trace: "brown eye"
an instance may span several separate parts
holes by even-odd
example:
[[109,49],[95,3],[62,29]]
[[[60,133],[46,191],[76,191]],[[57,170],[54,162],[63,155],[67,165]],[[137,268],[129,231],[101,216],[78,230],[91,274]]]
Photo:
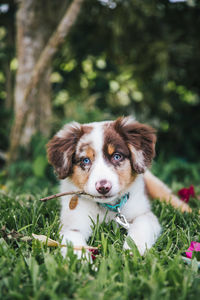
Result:
[[124,157],[123,156],[122,154],[118,153],[114,153],[112,157],[113,160],[117,162],[118,162],[122,161]]

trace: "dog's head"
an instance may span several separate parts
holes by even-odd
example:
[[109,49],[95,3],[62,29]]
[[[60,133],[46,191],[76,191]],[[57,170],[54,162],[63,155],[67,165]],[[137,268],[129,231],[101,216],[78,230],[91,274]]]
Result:
[[146,125],[139,123],[128,117],[129,118],[120,118],[115,121],[100,122],[87,124],[71,123],[63,127],[50,141],[47,146],[48,156],[49,161],[54,167],[60,179],[68,177],[77,187],[85,192],[94,196],[106,198],[114,197],[125,190],[135,179],[137,175],[144,172],[151,163],[155,153],[155,146],[156,138],[154,129]]

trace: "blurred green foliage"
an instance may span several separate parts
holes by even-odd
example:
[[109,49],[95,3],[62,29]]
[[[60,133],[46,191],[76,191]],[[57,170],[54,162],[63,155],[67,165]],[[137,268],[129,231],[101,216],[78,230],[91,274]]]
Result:
[[[189,161],[199,161],[200,140],[199,136],[200,126],[200,87],[199,83],[200,63],[199,49],[200,45],[200,37],[199,33],[200,23],[200,2],[196,0],[177,3],[171,3],[167,0],[130,0],[96,1],[86,0],[76,24],[54,60],[51,78],[52,85],[53,127],[53,135],[64,123],[74,120],[81,122],[88,122],[106,119],[113,119],[121,115],[132,115],[142,122],[149,123],[158,130],[157,158],[168,164],[172,157],[180,157],[171,164],[181,167]],[[13,110],[6,108],[6,81],[4,69],[5,58],[10,62],[10,70],[14,77],[17,65],[14,43],[12,49],[8,51],[7,37],[9,33],[7,28],[1,24],[0,33],[0,150],[7,151]],[[24,161],[24,167],[20,165],[19,170],[23,169],[26,175],[30,170],[38,179],[42,179],[47,171],[47,163],[45,151],[46,139],[38,135],[33,140],[30,148],[21,154],[24,160],[28,159],[32,162],[28,167]],[[14,22],[15,11],[8,17]]]
[[56,185],[56,177],[52,168],[48,163],[46,153],[46,147],[47,139],[38,134],[34,136],[31,143],[30,148],[28,152],[21,148],[20,154],[20,158],[16,162],[11,164],[7,169],[0,172],[0,188],[13,189],[19,192],[28,192],[32,191],[32,192],[36,193],[40,191],[44,188],[51,189]]
[[[73,119],[82,122],[112,118],[122,115],[132,114],[140,121],[152,124],[158,131],[158,142],[157,153],[163,152],[168,160],[172,156],[178,156],[184,159],[197,161],[198,157],[198,150],[200,146],[199,132],[200,102],[200,91],[198,75],[200,70],[200,58],[199,54],[200,38],[199,34],[200,22],[199,16],[200,10],[200,1],[190,1],[183,3],[171,3],[167,0],[157,1],[125,0],[127,1],[109,1],[110,5],[105,5],[105,1],[97,1],[92,6],[90,1],[86,1],[78,22],[71,33],[67,41],[54,61],[54,72],[52,76],[53,89],[54,93],[53,104],[55,113],[55,123],[59,124],[61,119],[63,123]],[[111,3],[117,4],[112,7]]]

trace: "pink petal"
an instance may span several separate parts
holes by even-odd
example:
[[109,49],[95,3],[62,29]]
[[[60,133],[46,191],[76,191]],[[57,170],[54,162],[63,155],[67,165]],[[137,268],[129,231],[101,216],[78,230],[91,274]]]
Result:
[[187,250],[186,255],[188,258],[192,258],[192,252],[195,251],[200,251],[200,243],[198,242],[192,241],[189,248]]

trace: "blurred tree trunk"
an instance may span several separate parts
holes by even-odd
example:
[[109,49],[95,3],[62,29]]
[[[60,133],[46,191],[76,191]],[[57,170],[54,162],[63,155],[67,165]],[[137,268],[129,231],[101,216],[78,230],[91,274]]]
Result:
[[[23,145],[27,145],[34,133],[38,131],[42,133],[47,134],[45,127],[49,129],[46,123],[51,115],[51,89],[49,77],[51,72],[50,65],[44,72],[44,76],[41,83],[36,89],[32,91],[27,99],[26,103],[23,103],[23,98],[26,87],[30,80],[32,70],[33,70],[39,56],[49,36],[49,27],[43,25],[43,8],[42,1],[28,0],[20,2],[16,20],[17,30],[17,46],[18,68],[16,76],[15,99],[15,120],[21,118],[21,112],[24,108],[24,106],[30,106],[31,108],[30,112],[27,118],[25,126],[21,135],[20,144]],[[43,107],[43,110],[40,108]]]
[[13,58],[14,57],[15,57],[14,51],[13,42],[15,39],[15,24],[13,15],[14,15],[16,8],[16,4],[12,1],[8,1],[10,2],[4,1],[9,4],[9,12],[7,16],[1,14],[0,21],[0,27],[5,25],[7,31],[6,38],[6,46],[5,50],[4,50],[6,54],[4,59],[3,62],[3,70],[5,74],[6,82],[5,80],[6,97],[5,106],[8,111],[11,111],[13,108],[13,104],[14,98],[13,100],[14,84],[13,86],[14,80],[14,75],[11,69],[11,62]]
[[[59,17],[60,7],[62,5],[61,1],[57,1],[57,8],[54,1],[45,1],[45,7],[44,5],[44,1],[30,0],[20,0],[16,19],[17,33],[17,46],[18,68],[16,76],[15,99],[15,120],[14,127],[18,119],[22,118],[21,112],[29,107],[29,113],[20,136],[16,135],[20,140],[18,145],[28,145],[32,136],[37,132],[40,132],[45,135],[48,135],[50,128],[47,124],[48,124],[51,117],[51,85],[50,81],[51,67],[50,65],[44,70],[42,79],[40,83],[30,94],[24,104],[24,93],[31,78],[31,74],[38,59],[50,36],[52,29],[55,25],[55,21],[56,17]],[[55,13],[53,18],[51,14]]]
[[[25,146],[27,147],[34,133],[39,132],[48,137],[50,129],[50,121],[52,113],[51,106],[51,85],[50,81],[51,67],[51,60],[58,48],[64,41],[64,39],[77,17],[83,0],[73,0],[69,8],[67,9],[68,15],[66,13],[67,1],[57,0],[48,0],[44,1],[32,0],[20,0],[17,16],[17,34],[18,68],[16,77],[15,100],[15,119],[11,133],[10,148],[8,155],[8,163],[16,159],[19,146]],[[63,24],[65,26],[59,26]]]

